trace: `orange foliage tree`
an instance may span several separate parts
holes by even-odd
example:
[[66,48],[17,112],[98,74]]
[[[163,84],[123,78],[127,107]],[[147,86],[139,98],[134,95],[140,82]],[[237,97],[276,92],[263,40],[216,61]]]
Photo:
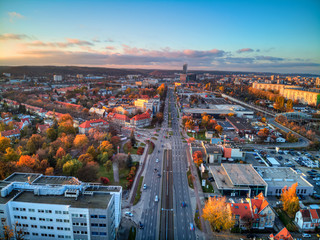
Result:
[[195,164],[197,164],[198,168],[201,164],[202,162],[203,164],[203,155],[201,151],[195,151],[193,154],[193,159]]
[[289,188],[286,186],[282,189],[281,200],[283,204],[283,209],[290,215],[288,216],[294,217],[296,212],[299,210],[299,200],[296,194],[296,189],[298,185],[298,183],[296,182],[290,187]]
[[207,200],[203,209],[203,213],[202,217],[209,222],[214,230],[219,231],[227,230],[234,226],[235,222],[230,208],[226,202],[226,197],[209,197],[209,199]]
[[20,157],[18,163],[17,161],[17,166],[25,166],[30,168],[33,169],[38,165],[38,161],[34,158],[28,155],[24,155]]
[[84,134],[80,134],[76,135],[76,136],[73,143],[76,148],[84,147],[88,145],[87,144],[89,143],[89,141],[86,135]]

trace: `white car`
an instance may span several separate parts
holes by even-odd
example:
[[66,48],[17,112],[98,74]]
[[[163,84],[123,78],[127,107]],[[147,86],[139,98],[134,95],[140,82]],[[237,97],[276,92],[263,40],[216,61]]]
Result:
[[133,214],[130,212],[125,212],[125,216],[133,217]]
[[155,197],[155,202],[158,202],[159,201],[158,196],[157,194]]
[[147,185],[145,183],[143,186],[144,191],[147,187]]
[[320,186],[320,182],[316,182],[316,185],[319,186]]
[[313,178],[314,181],[319,181],[320,179],[320,177],[316,177],[318,178]]
[[156,159],[156,163],[160,162],[159,161],[159,159]]

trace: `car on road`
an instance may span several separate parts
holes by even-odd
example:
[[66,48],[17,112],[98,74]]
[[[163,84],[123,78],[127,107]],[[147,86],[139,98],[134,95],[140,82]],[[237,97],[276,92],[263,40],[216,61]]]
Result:
[[320,182],[316,182],[316,185],[319,186],[320,186]]
[[159,161],[159,159],[156,159],[156,163],[160,162]]
[[312,169],[311,172],[315,172],[316,174],[317,170],[313,169]]
[[158,202],[159,201],[158,196],[157,194],[155,197],[155,202]]
[[159,171],[155,168],[154,171],[155,172]]
[[306,233],[304,233],[303,232],[302,237],[308,238],[311,238],[311,235]]
[[194,227],[193,223],[190,223],[190,231],[194,231]]
[[186,203],[184,202],[182,202],[181,205],[182,207],[186,207]]
[[125,212],[125,216],[133,217],[133,214],[130,212]]
[[158,173],[158,177],[160,178],[161,176],[162,175]]
[[140,229],[144,229],[144,225],[140,222],[142,221],[139,221],[139,227]]
[[160,150],[158,150],[158,153],[160,153]]
[[146,188],[147,190],[147,185],[145,183],[143,186],[144,191]]

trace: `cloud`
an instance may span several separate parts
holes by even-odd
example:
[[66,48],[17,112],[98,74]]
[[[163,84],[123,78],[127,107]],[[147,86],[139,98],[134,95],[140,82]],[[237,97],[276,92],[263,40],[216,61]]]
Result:
[[0,34],[0,40],[20,40],[27,39],[30,37],[24,34],[17,34],[7,33],[3,33],[5,34]]
[[274,62],[283,61],[286,59],[282,58],[269,56],[256,56],[256,58],[255,56],[256,60],[263,61],[267,61]]
[[114,42],[114,40],[110,38],[109,38],[104,41],[105,42]]
[[236,52],[239,53],[250,52],[254,52],[254,50],[250,48],[242,48],[244,49],[240,49]]
[[14,22],[15,19],[22,19],[25,17],[19,13],[15,12],[8,12],[10,22]]
[[48,42],[38,41],[34,41],[30,43],[27,43],[28,46],[41,47],[52,47],[56,48],[57,47],[64,48],[78,46],[93,46],[94,44],[88,41],[81,40],[77,39],[73,39],[67,38],[67,41],[65,42]]
[[110,50],[115,50],[115,47],[113,46],[106,46],[105,49]]

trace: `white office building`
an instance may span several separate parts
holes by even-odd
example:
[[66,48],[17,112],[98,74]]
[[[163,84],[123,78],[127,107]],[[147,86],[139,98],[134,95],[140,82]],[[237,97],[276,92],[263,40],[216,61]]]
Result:
[[[25,234],[25,239],[32,239],[36,240],[49,239],[58,239],[91,240],[114,239],[118,227],[120,223],[121,213],[121,204],[122,186],[103,186],[99,184],[83,183],[74,177],[56,176],[45,176],[41,174],[19,173],[14,173],[3,181],[0,181],[0,189],[1,193],[0,202],[0,215],[1,223],[10,226],[17,225],[18,229],[22,229]],[[0,233],[0,237],[3,237],[3,229],[1,228]]]

